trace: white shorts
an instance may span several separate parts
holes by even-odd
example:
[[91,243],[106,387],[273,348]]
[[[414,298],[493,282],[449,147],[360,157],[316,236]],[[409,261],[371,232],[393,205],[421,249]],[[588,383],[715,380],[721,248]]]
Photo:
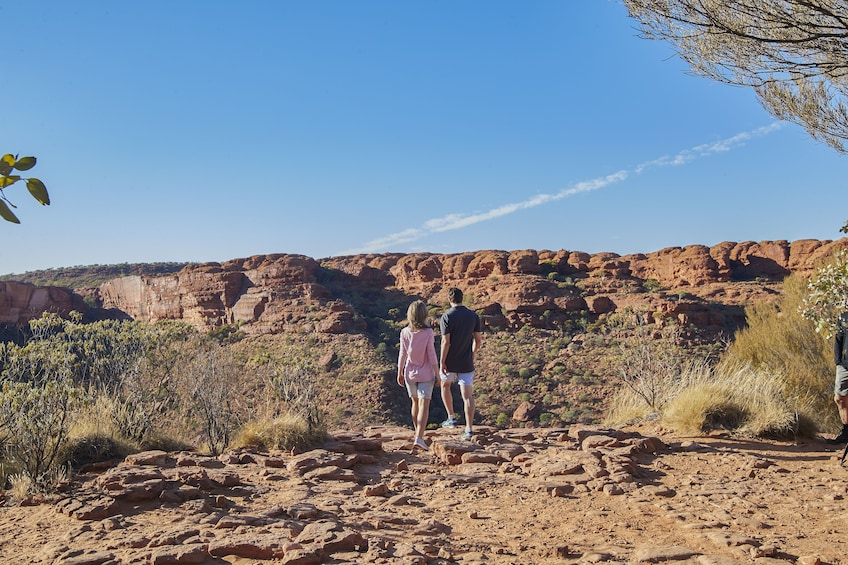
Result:
[[407,380],[405,380],[407,391],[410,398],[427,399],[431,399],[433,390],[435,385],[435,379],[424,382],[414,382]]
[[835,395],[842,396],[848,396],[848,371],[841,365],[836,365],[836,374],[834,390]]
[[474,371],[466,373],[458,373],[452,372],[446,373],[440,372],[440,378],[442,383],[448,382],[449,383],[457,382],[461,386],[467,386],[469,387],[473,385]]

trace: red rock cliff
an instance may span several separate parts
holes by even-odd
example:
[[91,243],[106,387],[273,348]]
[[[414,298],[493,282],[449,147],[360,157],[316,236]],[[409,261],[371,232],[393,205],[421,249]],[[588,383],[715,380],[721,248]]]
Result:
[[[519,327],[525,324],[551,326],[582,312],[598,316],[627,306],[654,313],[655,318],[673,318],[703,326],[718,326],[725,322],[712,304],[740,305],[747,301],[773,297],[783,278],[792,272],[808,276],[820,262],[832,256],[834,249],[848,245],[848,238],[833,242],[812,240],[723,243],[710,247],[699,245],[669,248],[646,254],[619,255],[612,253],[589,254],[577,251],[483,251],[452,254],[369,254],[317,260],[299,255],[278,254],[257,256],[225,262],[189,265],[175,274],[164,276],[132,276],[109,280],[93,293],[105,308],[139,320],[181,319],[203,330],[238,323],[245,332],[253,334],[305,331],[340,333],[365,330],[362,310],[374,307],[375,300],[403,311],[410,300],[419,296],[439,305],[445,304],[447,287],[460,286],[466,293],[466,303],[482,314],[491,327]],[[68,290],[0,282],[0,322],[23,323],[45,311],[67,312],[85,305]]]

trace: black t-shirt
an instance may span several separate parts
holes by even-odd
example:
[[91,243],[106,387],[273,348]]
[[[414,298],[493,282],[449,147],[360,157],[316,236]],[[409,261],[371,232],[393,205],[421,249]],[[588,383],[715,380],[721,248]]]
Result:
[[834,345],[834,360],[836,365],[841,365],[848,370],[848,341],[846,341],[846,333],[848,333],[848,312],[843,312],[839,317],[837,323],[837,330],[835,334]]
[[452,307],[441,316],[440,323],[441,336],[450,335],[450,344],[445,362],[448,372],[467,373],[474,371],[473,353],[474,333],[481,331],[481,324],[479,316],[474,312],[462,305]]

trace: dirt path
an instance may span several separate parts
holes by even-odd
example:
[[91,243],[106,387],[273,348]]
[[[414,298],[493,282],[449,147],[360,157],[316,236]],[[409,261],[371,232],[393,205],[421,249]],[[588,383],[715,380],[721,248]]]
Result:
[[[187,455],[163,454],[157,459],[79,476],[69,492],[39,505],[0,507],[0,563],[60,563],[68,565],[127,563],[383,563],[541,564],[670,562],[708,564],[758,563],[848,564],[847,469],[839,466],[841,450],[822,442],[741,441],[723,437],[686,438],[670,436],[649,428],[578,434],[544,430],[480,431],[471,444],[459,442],[455,432],[431,432],[432,452],[410,452],[409,430],[377,428],[343,438],[330,449],[302,454],[228,454],[224,461]],[[113,506],[96,513],[105,500]],[[149,473],[162,473],[162,479],[149,479]],[[148,499],[145,493],[161,483]],[[79,502],[71,512],[70,499]]]

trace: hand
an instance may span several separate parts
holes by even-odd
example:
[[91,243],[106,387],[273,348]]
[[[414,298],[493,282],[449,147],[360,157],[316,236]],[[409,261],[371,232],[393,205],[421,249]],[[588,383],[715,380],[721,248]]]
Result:
[[397,376],[397,381],[398,385],[402,387],[406,384],[404,382],[404,378],[403,374],[399,373]]

